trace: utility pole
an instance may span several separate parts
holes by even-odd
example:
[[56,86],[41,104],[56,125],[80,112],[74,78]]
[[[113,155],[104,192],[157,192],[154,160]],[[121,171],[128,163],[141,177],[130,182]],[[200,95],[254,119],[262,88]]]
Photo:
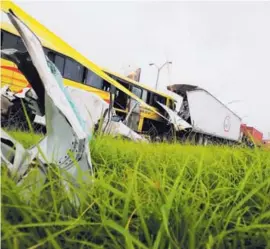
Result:
[[149,66],[155,66],[158,70],[156,82],[155,89],[157,90],[159,78],[160,72],[163,67],[167,64],[172,64],[172,62],[170,61],[166,61],[163,65],[159,67],[160,66],[158,66],[154,63],[150,63]]

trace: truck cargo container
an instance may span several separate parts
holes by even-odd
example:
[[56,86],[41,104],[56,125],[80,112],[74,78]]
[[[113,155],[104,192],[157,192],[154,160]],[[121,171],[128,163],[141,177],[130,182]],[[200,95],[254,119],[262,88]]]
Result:
[[190,124],[193,128],[188,132],[195,135],[190,137],[195,137],[195,141],[206,144],[209,142],[241,143],[241,118],[215,97],[206,90],[194,85],[178,84],[166,87],[167,89],[181,96],[183,100],[182,101],[180,110],[178,111],[178,115]]

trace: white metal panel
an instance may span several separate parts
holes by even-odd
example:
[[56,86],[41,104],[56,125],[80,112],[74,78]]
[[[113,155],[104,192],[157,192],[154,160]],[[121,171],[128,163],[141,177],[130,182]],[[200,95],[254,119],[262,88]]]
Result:
[[164,105],[159,102],[157,102],[167,113],[169,115],[169,119],[170,121],[174,126],[177,132],[178,131],[183,130],[189,128],[191,128],[191,125],[189,124],[184,120],[174,111],[165,105]]
[[[80,117],[77,113],[77,110],[73,106],[73,102],[69,99],[69,95],[64,91],[62,79],[61,75],[54,64],[46,59],[43,49],[39,40],[35,34],[20,20],[11,13],[8,13],[8,17],[17,30],[21,37],[29,54],[34,67],[35,67],[42,82],[35,82],[35,84],[43,83],[44,89],[45,111],[46,118],[48,121],[46,125],[47,133],[42,143],[39,143],[40,148],[43,153],[38,155],[38,159],[49,164],[53,163],[59,166],[59,168],[64,169],[74,177],[79,176],[78,165],[82,173],[85,178],[89,173],[92,174],[92,166],[88,138],[83,126],[80,121]],[[74,157],[75,158],[70,158],[69,151]],[[66,185],[65,180],[62,184]],[[75,167],[74,161],[76,161],[76,165]]]
[[203,133],[211,134],[220,137],[232,140],[239,140],[240,136],[240,132],[241,120],[238,116],[229,109],[208,92],[203,90],[196,90],[194,91],[187,92],[192,125],[193,125],[194,129]]

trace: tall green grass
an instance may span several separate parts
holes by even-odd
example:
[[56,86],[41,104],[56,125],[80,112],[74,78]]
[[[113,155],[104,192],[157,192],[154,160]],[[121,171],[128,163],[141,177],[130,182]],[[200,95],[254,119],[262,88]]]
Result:
[[[108,137],[97,137],[91,143],[91,155],[95,172],[94,183],[83,185],[77,192],[81,203],[80,207],[73,205],[60,183],[55,167],[49,170],[48,181],[44,186],[32,185],[33,178],[21,186],[16,186],[7,176],[6,171],[2,169],[2,248],[154,248],[177,248],[181,249],[216,248],[270,248],[270,151],[211,146],[207,147],[173,144],[141,144]],[[27,146],[31,144],[34,138],[16,131],[13,136]]]

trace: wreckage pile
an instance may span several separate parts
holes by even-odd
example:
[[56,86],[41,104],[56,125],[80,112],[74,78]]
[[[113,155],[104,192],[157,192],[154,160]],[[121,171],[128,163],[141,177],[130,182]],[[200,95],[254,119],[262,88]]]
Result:
[[14,62],[30,84],[32,88],[25,88],[23,92],[18,94],[14,94],[6,87],[2,89],[2,95],[1,100],[2,104],[1,115],[6,116],[8,107],[13,104],[13,100],[23,98],[25,106],[31,110],[33,114],[43,117],[39,122],[46,126],[46,135],[39,143],[30,149],[26,149],[18,142],[10,136],[2,129],[1,136],[1,152],[2,166],[6,165],[11,175],[19,184],[29,172],[31,165],[37,164],[43,178],[43,183],[46,179],[46,169],[48,165],[56,165],[62,170],[71,174],[74,178],[74,185],[76,185],[76,179],[81,171],[85,182],[89,175],[93,174],[89,144],[95,130],[101,126],[101,131],[107,134],[120,135],[136,141],[146,140],[130,129],[115,116],[113,109],[110,105],[94,94],[70,87],[65,87],[62,81],[62,77],[56,66],[46,57],[40,42],[33,32],[12,12],[7,13],[10,20],[20,34],[28,51],[23,52],[12,49],[1,50],[1,57]]
[[[21,51],[14,49],[1,49],[1,57],[15,64],[30,85],[18,93],[11,91],[7,85],[1,89],[1,117],[2,127],[22,126],[23,130],[26,126],[45,133],[45,138],[32,148],[27,150],[3,131],[1,140],[2,152],[1,157],[12,173],[20,171],[18,179],[26,174],[28,166],[37,161],[43,168],[41,172],[45,172],[46,165],[55,164],[62,168],[67,169],[76,177],[77,171],[73,166],[78,163],[83,171],[92,174],[91,158],[89,144],[95,132],[123,137],[135,141],[148,142],[146,138],[136,132],[126,125],[133,109],[139,109],[139,113],[144,110],[136,107],[138,103],[150,108],[147,104],[135,95],[129,94],[136,102],[127,114],[124,121],[116,113],[113,107],[114,99],[114,93],[110,91],[110,99],[109,104],[96,94],[63,84],[62,76],[56,66],[45,54],[39,38],[9,9],[7,15],[19,34],[27,51]],[[179,141],[189,141],[190,135],[194,136],[194,141],[200,144],[207,144],[210,140],[220,142],[239,143],[241,139],[239,117],[231,112],[204,90],[193,86],[177,86],[173,91],[182,96],[183,105],[178,112],[156,100],[155,104],[162,110],[162,114],[154,109],[150,115],[157,115],[163,122],[157,122],[156,126],[151,123],[143,123],[145,118],[141,118],[140,126],[155,130],[152,138],[172,141],[176,136]],[[25,122],[21,122],[26,113],[31,116]],[[120,84],[118,89],[122,88],[123,92],[129,91]],[[201,111],[201,105],[205,110],[212,109],[206,113]],[[213,116],[218,111],[220,115],[217,119]],[[200,102],[202,97],[205,101]],[[224,114],[226,117],[223,124]],[[15,110],[14,116],[11,114]]]

